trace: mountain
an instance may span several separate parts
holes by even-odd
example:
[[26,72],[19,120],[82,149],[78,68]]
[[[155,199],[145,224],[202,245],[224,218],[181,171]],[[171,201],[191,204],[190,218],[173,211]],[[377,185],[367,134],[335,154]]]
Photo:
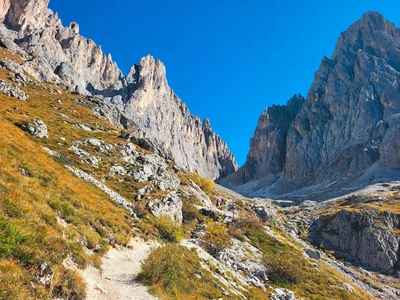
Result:
[[212,131],[208,119],[203,122],[197,117],[192,115],[187,107],[167,84],[165,65],[150,56],[142,58],[139,65],[134,65],[125,77],[109,55],[105,55],[99,46],[79,34],[79,25],[73,22],[67,28],[63,26],[57,14],[48,9],[49,0],[19,0],[15,1],[1,0],[0,29],[0,44],[11,50],[23,53],[27,58],[21,68],[37,80],[55,83],[81,95],[101,97],[103,101],[97,102],[102,108],[96,107],[114,124],[122,128],[124,126],[137,137],[145,137],[154,141],[160,147],[170,150],[177,165],[215,179],[227,176],[238,168],[235,158],[224,141]]
[[[95,55],[88,54],[91,46],[77,34],[77,24],[53,31],[59,19],[47,9],[47,1],[3,1],[1,6],[5,25],[1,26],[0,55],[0,299],[232,299],[236,300],[253,299],[292,300],[303,299],[397,299],[400,295],[399,284],[400,182],[375,184],[361,191],[321,203],[306,200],[299,203],[246,198],[182,167],[172,149],[163,147],[156,119],[163,123],[166,139],[173,138],[187,154],[186,162],[222,153],[209,161],[204,170],[213,171],[212,164],[226,165],[229,155],[221,140],[213,133],[208,119],[203,122],[189,114],[188,110],[167,85],[164,65],[148,55],[123,78],[113,62],[98,49]],[[290,158],[284,150],[293,124],[307,102],[301,95],[295,95],[286,105],[269,108],[263,115],[252,143],[252,151],[239,179],[251,183],[251,177],[273,180],[285,172],[286,163]],[[192,143],[197,152],[188,152],[184,142]],[[91,56],[99,59],[91,64],[81,60]],[[113,125],[109,121],[129,128],[130,132]],[[282,208],[279,203],[291,206]]]
[[316,193],[323,197],[330,195],[325,193],[327,189],[335,191],[343,187],[357,188],[370,183],[396,179],[400,179],[400,138],[399,134],[400,118],[400,29],[376,12],[368,12],[358,21],[349,27],[347,31],[341,34],[331,59],[324,57],[304,103],[298,100],[296,105],[292,102],[297,98],[291,99],[286,106],[268,108],[261,116],[250,144],[250,150],[245,165],[234,174],[221,182],[226,185],[250,195],[279,197],[284,194],[295,192],[299,195]]

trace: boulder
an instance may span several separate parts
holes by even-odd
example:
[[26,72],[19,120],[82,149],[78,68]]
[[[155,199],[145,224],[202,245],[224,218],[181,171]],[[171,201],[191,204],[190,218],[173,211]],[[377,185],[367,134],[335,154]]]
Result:
[[272,294],[270,296],[270,300],[296,300],[295,295],[294,297],[294,292],[288,290],[284,288],[276,288]]
[[311,258],[316,259],[314,260],[319,260],[321,259],[321,255],[319,251],[314,249],[308,248],[303,251]]
[[147,206],[152,214],[156,217],[166,216],[172,220],[180,225],[182,222],[183,217],[182,216],[182,202],[180,198],[175,194],[171,194],[155,199],[150,200],[147,204]]
[[35,137],[42,138],[46,137],[47,139],[48,137],[48,130],[46,124],[40,119],[34,119],[34,120],[22,124],[21,127],[23,130],[28,132]]

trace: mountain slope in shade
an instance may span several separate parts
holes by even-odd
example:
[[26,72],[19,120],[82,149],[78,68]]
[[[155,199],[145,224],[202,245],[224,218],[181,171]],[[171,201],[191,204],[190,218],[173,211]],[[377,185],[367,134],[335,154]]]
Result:
[[[342,33],[338,41],[332,58],[324,57],[304,103],[298,111],[287,131],[284,150],[282,144],[276,144],[276,138],[271,132],[286,132],[287,119],[282,118],[273,123],[275,127],[267,131],[262,129],[269,124],[263,112],[251,143],[252,147],[245,165],[253,166],[252,176],[243,177],[240,171],[222,182],[227,186],[242,185],[236,188],[247,194],[263,196],[277,196],[302,189],[299,193],[332,189],[383,180],[400,178],[400,141],[399,137],[400,115],[400,92],[399,88],[400,70],[400,29],[376,12],[368,12],[357,22],[350,26],[346,32]],[[276,157],[270,153],[280,153],[283,168],[271,168],[266,164],[252,162],[268,160],[270,165]],[[253,140],[265,140],[254,149]],[[260,154],[254,158],[254,153]]]

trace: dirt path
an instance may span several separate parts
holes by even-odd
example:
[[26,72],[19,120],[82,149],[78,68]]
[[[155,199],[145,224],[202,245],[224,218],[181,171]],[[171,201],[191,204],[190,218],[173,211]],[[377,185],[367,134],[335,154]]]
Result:
[[145,242],[139,238],[133,238],[130,243],[131,249],[127,248],[123,248],[119,250],[112,248],[102,260],[103,275],[98,270],[92,267],[88,268],[82,273],[87,283],[87,300],[124,300],[128,299],[143,300],[155,300],[156,298],[148,293],[147,288],[135,279],[140,270],[142,261],[147,258],[152,249],[158,245],[153,242]]

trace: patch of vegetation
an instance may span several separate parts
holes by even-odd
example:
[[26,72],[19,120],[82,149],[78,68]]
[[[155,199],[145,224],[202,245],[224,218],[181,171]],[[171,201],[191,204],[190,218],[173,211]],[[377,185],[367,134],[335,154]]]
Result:
[[348,282],[344,277],[332,269],[320,263],[318,268],[315,268],[304,255],[303,251],[288,243],[283,243],[272,237],[263,230],[255,230],[247,227],[246,234],[251,244],[263,252],[263,262],[267,269],[268,276],[274,286],[287,288],[295,292],[296,296],[305,297],[309,299],[368,299],[368,295],[355,286],[353,294],[343,287],[343,282]]
[[[152,252],[142,266],[142,270],[138,277],[140,281],[149,286],[152,292],[162,299],[217,299],[221,298],[226,299],[221,290],[222,284],[215,279],[212,274],[201,266],[199,258],[195,250],[190,250],[185,247],[173,244],[169,244],[163,247],[158,248]],[[239,298],[231,294],[228,299],[237,299]]]
[[202,238],[206,245],[206,249],[210,254],[214,255],[231,245],[231,240],[226,227],[225,224],[217,223],[211,223],[207,225],[205,230],[205,234]]
[[63,269],[55,279],[55,281],[52,286],[52,295],[61,299],[68,299],[81,300],[86,299],[86,285],[82,277],[74,271],[66,269]]
[[183,239],[181,227],[176,223],[166,216],[162,216],[154,219],[154,223],[153,224],[158,230],[162,239],[163,239],[170,242],[179,242]]
[[43,286],[31,284],[32,277],[28,271],[24,268],[19,265],[14,261],[6,260],[0,260],[0,299],[24,299],[28,300],[39,299],[49,299],[48,293]]
[[[96,187],[77,178],[65,168],[65,160],[52,158],[40,147],[44,146],[60,153],[74,141],[88,137],[99,138],[108,142],[120,142],[113,130],[106,120],[99,119],[88,109],[74,103],[72,94],[51,94],[48,89],[40,85],[30,83],[22,87],[30,96],[29,101],[22,101],[0,94],[0,170],[1,174],[0,181],[0,299],[48,299],[52,296],[75,299],[84,299],[84,282],[72,271],[66,270],[62,265],[63,260],[69,255],[82,269],[88,265],[100,266],[100,256],[106,253],[110,239],[120,244],[127,244],[132,234],[131,224],[132,219],[105,194]],[[49,131],[49,138],[37,139],[24,132],[13,124],[40,117],[47,124]],[[51,286],[46,288],[35,282],[35,276],[44,261],[54,270],[54,278]],[[108,128],[107,132],[86,132],[72,125],[79,122],[86,122],[92,127]],[[8,81],[7,71],[0,71],[0,77]],[[93,251],[94,255],[88,255],[85,246]],[[60,115],[68,115],[68,119]],[[53,86],[53,90],[59,89]]]
[[190,180],[191,180],[199,186],[209,197],[213,198],[213,192],[212,194],[213,186],[213,181],[207,178],[203,177],[202,177],[197,173],[192,173],[186,174],[182,173],[178,173],[178,176],[180,180],[182,185],[191,185]]

